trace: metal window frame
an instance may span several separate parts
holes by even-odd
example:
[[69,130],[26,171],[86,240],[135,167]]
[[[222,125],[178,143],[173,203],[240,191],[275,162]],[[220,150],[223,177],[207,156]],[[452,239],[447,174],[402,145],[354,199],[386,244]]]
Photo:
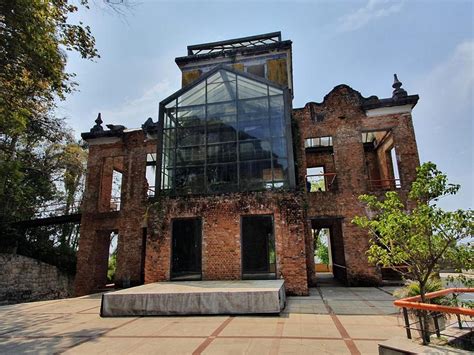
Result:
[[[277,138],[285,138],[287,155],[286,159],[288,163],[287,180],[290,189],[295,189],[296,185],[294,161],[293,148],[293,141],[291,125],[291,96],[288,88],[252,74],[236,70],[221,64],[205,74],[200,78],[194,82],[184,87],[160,102],[159,107],[158,135],[157,154],[157,170],[155,186],[159,187],[157,193],[161,194],[163,190],[162,185],[163,164],[162,155],[164,148],[163,134],[165,130],[164,126],[165,112],[166,106],[174,100],[175,102],[174,109],[177,113],[178,107],[178,98],[190,90],[205,82],[205,106],[209,105],[207,102],[207,79],[221,70],[237,75],[235,85],[236,95],[235,100],[222,102],[235,102],[236,108],[236,121],[238,126],[239,118],[239,113],[238,102],[241,101],[238,97],[238,83],[239,77],[243,77],[261,84],[267,85],[267,100],[268,110],[267,115],[269,123],[271,118],[270,113],[270,87],[280,90],[283,94],[283,99],[284,111],[283,116],[285,132],[283,136]],[[240,142],[237,135],[236,139],[237,153],[237,158],[238,190],[234,192],[242,192],[240,185],[240,155],[239,157]],[[204,170],[205,184],[207,181],[206,171],[207,163],[207,149],[208,145],[207,138],[207,110],[206,108],[205,119],[206,119],[205,130],[206,137],[204,146],[206,151]],[[174,166],[176,171],[176,158],[178,143],[176,135],[177,135],[178,126],[166,130],[173,131],[175,141],[174,144]],[[272,190],[275,183],[285,182],[274,180],[272,142],[273,138],[271,132],[269,139],[270,143],[272,176]],[[175,170],[172,179],[172,189],[167,189],[174,195],[181,195],[176,190],[176,172]],[[216,194],[208,191],[206,183],[206,189],[205,194]],[[201,193],[197,193],[192,192],[190,193],[196,195]]]

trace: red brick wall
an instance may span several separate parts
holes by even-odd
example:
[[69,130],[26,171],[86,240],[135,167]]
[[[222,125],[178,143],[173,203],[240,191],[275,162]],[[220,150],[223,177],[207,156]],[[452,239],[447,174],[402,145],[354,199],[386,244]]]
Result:
[[[354,216],[365,214],[365,208],[358,200],[358,196],[369,191],[367,164],[375,162],[378,158],[364,152],[361,131],[391,130],[396,151],[402,186],[400,193],[405,196],[415,176],[415,170],[419,163],[417,148],[410,113],[396,114],[369,118],[361,108],[362,98],[359,93],[346,86],[339,86],[326,96],[322,104],[310,103],[303,108],[293,111],[295,157],[299,192],[274,192],[240,193],[211,196],[160,197],[151,206],[147,200],[146,167],[146,153],[156,151],[156,141],[147,140],[142,130],[127,132],[90,145],[86,186],[83,204],[76,284],[76,295],[93,292],[103,281],[105,252],[99,246],[103,244],[99,238],[113,231],[119,231],[116,283],[129,282],[133,285],[141,282],[143,262],[145,282],[170,280],[171,219],[186,217],[201,217],[203,222],[202,271],[204,280],[241,279],[240,220],[242,215],[259,214],[271,214],[274,218],[277,270],[277,277],[285,277],[288,293],[303,295],[308,293],[308,284],[315,281],[310,219],[315,218],[338,219],[338,235],[335,245],[337,255],[343,255],[347,268],[347,279],[350,284],[376,283],[380,281],[380,272],[367,262],[368,234],[350,223]],[[325,164],[326,172],[337,172],[337,191],[307,193],[305,180],[306,167]],[[118,168],[118,163],[122,172],[121,211],[108,212],[112,168]],[[326,153],[305,153],[304,138],[333,136],[333,155]],[[143,260],[143,242],[142,235],[144,226],[148,228],[145,260]]]
[[202,274],[204,280],[236,280],[241,279],[241,246],[240,223],[241,216],[258,214],[273,215],[274,221],[277,270],[277,278],[284,277],[287,291],[292,294],[304,295],[308,293],[306,269],[305,236],[304,230],[305,222],[301,196],[290,193],[282,193],[262,192],[260,193],[239,193],[228,195],[193,197],[189,196],[176,198],[162,197],[150,211],[149,228],[145,267],[145,282],[152,282],[169,280],[170,274],[171,226],[172,218],[195,217],[201,217],[203,222],[202,238]]
[[[142,232],[143,222],[147,206],[147,190],[145,173],[146,167],[146,153],[156,151],[156,141],[147,140],[142,130],[136,130],[111,139],[103,140],[98,144],[90,144],[89,151],[85,192],[82,208],[81,228],[77,261],[77,271],[75,283],[75,291],[77,295],[91,293],[96,289],[104,286],[104,267],[108,254],[103,251],[102,237],[110,235],[111,230],[119,233],[117,259],[116,283],[120,285],[124,282],[129,282],[133,285],[141,283],[142,245]],[[121,211],[109,212],[113,167],[122,171]]]
[[[414,180],[419,162],[411,115],[407,113],[367,118],[361,107],[363,99],[358,92],[345,85],[341,85],[333,89],[325,98],[321,104],[309,103],[303,108],[293,110],[293,118],[300,140],[294,144],[300,190],[304,191],[306,167],[315,166],[315,153],[306,154],[304,146],[304,138],[327,136],[333,136],[334,170],[337,175],[337,191],[307,193],[308,217],[342,218],[342,229],[344,252],[349,284],[376,283],[380,281],[380,275],[377,269],[368,263],[365,252],[368,248],[368,234],[351,223],[354,216],[365,214],[365,208],[358,200],[358,196],[368,192],[366,159],[361,136],[362,131],[391,130],[398,157],[398,163],[402,184],[401,195],[406,196],[410,183]],[[313,239],[307,236],[307,243]],[[315,119],[317,114],[319,119]]]

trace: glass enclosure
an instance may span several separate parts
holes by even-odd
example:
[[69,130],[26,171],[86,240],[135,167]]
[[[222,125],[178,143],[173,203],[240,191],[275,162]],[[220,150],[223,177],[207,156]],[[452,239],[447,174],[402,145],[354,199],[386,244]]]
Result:
[[221,69],[187,91],[162,106],[163,134],[161,173],[161,190],[170,190],[178,194],[199,193],[217,193],[237,191],[270,189],[287,187],[289,183],[288,162],[288,146],[292,136],[285,131],[286,107],[283,90],[229,71]]

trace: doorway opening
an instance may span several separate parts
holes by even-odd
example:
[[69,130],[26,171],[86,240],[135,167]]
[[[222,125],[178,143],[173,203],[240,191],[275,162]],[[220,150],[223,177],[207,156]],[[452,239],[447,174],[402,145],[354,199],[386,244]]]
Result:
[[115,273],[117,265],[117,249],[119,237],[119,234],[117,230],[104,230],[100,231],[97,231],[96,237],[97,241],[95,249],[95,261],[96,269],[94,277],[95,281],[95,287],[97,291],[115,287]]
[[260,215],[256,216],[241,216],[241,234],[242,256],[242,279],[272,279],[276,278],[276,257],[274,235],[273,216],[269,215]]
[[314,265],[314,270],[317,283],[333,282],[337,280],[345,284],[347,280],[346,265],[345,261],[344,244],[341,219],[339,218],[316,217],[311,219],[311,229],[313,240],[313,247],[314,255],[307,255],[314,260],[310,260]]
[[201,244],[202,236],[202,223],[200,218],[187,218],[183,219],[176,219],[172,221],[172,235],[171,280],[200,280],[202,277],[202,248]]
[[319,229],[312,229],[313,236],[314,250],[314,264],[316,273],[326,273],[328,277],[333,277],[332,268],[333,270],[330,238],[330,228],[321,228]]

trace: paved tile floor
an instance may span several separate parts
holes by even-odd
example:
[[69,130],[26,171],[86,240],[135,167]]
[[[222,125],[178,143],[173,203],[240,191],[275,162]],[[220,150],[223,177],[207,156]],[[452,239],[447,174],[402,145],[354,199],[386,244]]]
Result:
[[120,354],[130,353],[215,354],[294,354],[378,354],[378,343],[388,338],[405,335],[397,309],[392,306],[393,298],[390,294],[393,288],[352,288],[331,286],[310,289],[310,297],[289,297],[286,309],[278,316],[209,316],[187,317],[139,317],[99,318],[100,294],[77,298],[20,304],[0,307],[0,353],[17,353]]

